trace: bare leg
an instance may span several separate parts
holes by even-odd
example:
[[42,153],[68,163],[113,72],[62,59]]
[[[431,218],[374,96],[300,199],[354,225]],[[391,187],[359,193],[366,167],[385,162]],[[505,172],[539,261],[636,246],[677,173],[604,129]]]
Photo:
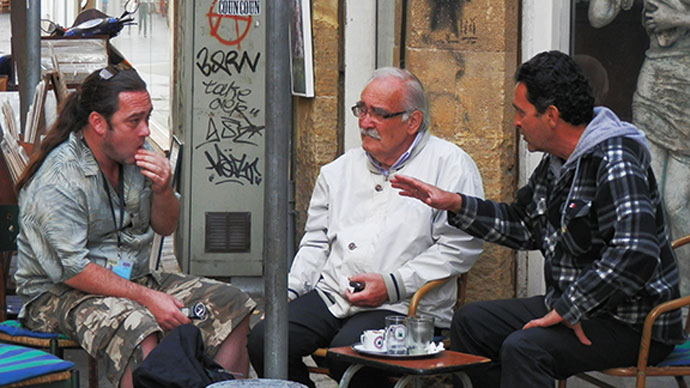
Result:
[[247,339],[249,332],[249,314],[228,336],[221,345],[214,359],[219,364],[225,369],[236,375],[237,378],[247,378],[249,371],[249,360],[247,346]]
[[[151,351],[157,346],[157,336],[155,333],[148,336],[144,339],[140,345],[143,353],[143,357],[146,358]],[[131,369],[128,364],[120,381],[120,388],[133,388],[133,377]]]

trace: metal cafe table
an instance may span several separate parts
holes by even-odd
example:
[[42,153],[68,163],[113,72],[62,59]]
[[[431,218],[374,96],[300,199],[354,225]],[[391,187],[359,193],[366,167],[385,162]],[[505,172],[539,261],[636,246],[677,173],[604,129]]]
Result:
[[396,383],[395,388],[401,388],[418,377],[446,373],[457,373],[465,388],[472,386],[468,376],[464,372],[470,369],[483,368],[488,367],[491,360],[484,357],[446,350],[436,355],[423,358],[391,358],[366,355],[355,351],[349,346],[329,348],[327,352],[327,358],[343,362],[351,363],[341,379],[339,388],[347,388],[353,375],[363,367],[372,367],[404,376]]

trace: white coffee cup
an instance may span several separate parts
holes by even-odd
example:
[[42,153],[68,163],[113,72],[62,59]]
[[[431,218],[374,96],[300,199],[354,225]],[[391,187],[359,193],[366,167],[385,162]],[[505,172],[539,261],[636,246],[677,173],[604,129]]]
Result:
[[361,334],[360,338],[361,344],[364,350],[371,351],[377,351],[381,352],[386,351],[385,330],[380,329],[378,330],[366,330]]

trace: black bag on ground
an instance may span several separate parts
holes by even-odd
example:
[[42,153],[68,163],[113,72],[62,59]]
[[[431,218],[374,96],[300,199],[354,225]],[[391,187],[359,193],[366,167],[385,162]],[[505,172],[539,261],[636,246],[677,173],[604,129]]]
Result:
[[176,328],[169,333],[133,373],[134,388],[203,388],[212,383],[227,380],[234,379],[233,375],[226,371],[213,360],[204,355],[201,333],[197,327],[191,324],[186,324]]

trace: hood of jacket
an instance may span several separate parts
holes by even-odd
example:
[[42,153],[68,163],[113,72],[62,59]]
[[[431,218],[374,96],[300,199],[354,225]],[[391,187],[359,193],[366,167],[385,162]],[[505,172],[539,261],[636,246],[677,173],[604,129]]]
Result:
[[563,166],[565,169],[576,163],[579,159],[595,146],[608,139],[621,136],[633,139],[643,145],[645,150],[649,153],[644,133],[630,123],[621,120],[609,109],[605,107],[595,107],[593,120],[587,125],[578,142],[575,148]]

